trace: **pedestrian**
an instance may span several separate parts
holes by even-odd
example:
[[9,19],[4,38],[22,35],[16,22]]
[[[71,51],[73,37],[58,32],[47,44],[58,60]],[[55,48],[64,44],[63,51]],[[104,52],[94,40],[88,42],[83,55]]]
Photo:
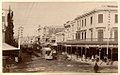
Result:
[[96,53],[95,58],[95,59],[98,63],[99,60],[99,57]]
[[92,58],[92,63],[94,60],[94,56],[92,54],[91,60]]
[[83,59],[85,62],[85,55],[83,53]]
[[77,50],[75,53],[77,60],[79,56],[79,52]]
[[104,62],[107,62],[107,56],[104,56]]
[[54,48],[52,53],[53,59],[57,60],[55,59],[57,59],[57,54],[55,49]]
[[99,73],[99,67],[97,63],[97,61],[95,61],[95,64],[93,68],[95,73]]
[[65,61],[66,61],[68,57],[66,52],[64,52],[63,56]]

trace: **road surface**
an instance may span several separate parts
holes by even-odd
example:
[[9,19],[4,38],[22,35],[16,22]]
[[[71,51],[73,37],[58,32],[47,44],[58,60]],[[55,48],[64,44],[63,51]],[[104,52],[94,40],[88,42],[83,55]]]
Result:
[[[8,63],[8,59],[7,61],[3,61],[4,64],[6,65],[10,64],[9,71],[9,72],[14,73],[27,73],[31,72],[29,73],[34,72],[70,72],[85,73],[91,73],[95,72],[93,70],[93,66],[91,64],[79,62],[73,61],[65,61],[51,60],[47,60],[40,57],[39,56],[31,55],[27,53],[22,53],[22,59],[23,59],[21,63],[17,63],[10,61]],[[100,67],[100,71],[103,73],[104,71],[104,73],[106,72],[113,73],[117,73],[117,71],[118,67],[114,67],[108,66],[110,67]],[[3,70],[3,72],[8,72],[7,70]]]

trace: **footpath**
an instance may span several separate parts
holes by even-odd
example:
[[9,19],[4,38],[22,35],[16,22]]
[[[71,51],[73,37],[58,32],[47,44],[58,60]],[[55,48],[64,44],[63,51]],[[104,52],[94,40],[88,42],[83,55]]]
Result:
[[[83,62],[81,63],[86,63],[90,64],[94,66],[95,62],[96,61],[92,61],[91,59],[77,58],[76,55],[69,55],[69,57],[70,57],[72,61]],[[118,61],[114,61],[113,60],[112,65],[110,61],[107,65],[107,62],[103,62],[101,59],[98,63],[98,66],[105,67],[109,66],[118,67]]]
[[[103,62],[101,59],[98,63],[99,68],[99,72],[102,73],[118,73],[118,61],[116,61],[112,62],[112,65],[110,61],[108,65],[107,62]],[[69,56],[72,62],[73,61],[80,62],[90,64],[91,64],[93,68],[95,64],[95,61],[93,61],[90,59],[86,59],[86,60],[82,58],[81,60],[81,58],[77,58],[76,55],[69,55]]]

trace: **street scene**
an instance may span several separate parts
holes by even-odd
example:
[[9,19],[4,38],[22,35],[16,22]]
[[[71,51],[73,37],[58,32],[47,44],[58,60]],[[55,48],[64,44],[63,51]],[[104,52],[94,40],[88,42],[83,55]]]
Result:
[[75,2],[77,3],[68,2],[64,3],[64,2],[60,3],[56,2],[21,2],[3,2],[2,5],[2,72],[5,73],[118,73],[118,7],[116,2],[103,2],[99,3],[95,2],[91,3],[87,2]]

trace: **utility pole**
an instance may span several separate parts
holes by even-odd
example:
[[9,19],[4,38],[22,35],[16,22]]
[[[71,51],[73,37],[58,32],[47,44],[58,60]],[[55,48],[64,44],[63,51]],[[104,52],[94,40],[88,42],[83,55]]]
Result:
[[109,57],[108,59],[109,55],[109,51],[108,53],[109,49],[109,44],[110,38],[111,34],[110,36],[111,32],[110,23],[110,17],[111,19],[110,13],[111,13],[109,9],[109,11],[108,14],[109,12],[108,17],[108,31],[109,35],[107,39],[107,66],[109,63]]
[[23,27],[21,25],[18,29],[18,41],[19,41],[18,46],[20,49],[21,41],[22,37],[23,39]]
[[37,30],[38,30],[38,39],[40,42],[41,38],[41,26],[40,24]]

